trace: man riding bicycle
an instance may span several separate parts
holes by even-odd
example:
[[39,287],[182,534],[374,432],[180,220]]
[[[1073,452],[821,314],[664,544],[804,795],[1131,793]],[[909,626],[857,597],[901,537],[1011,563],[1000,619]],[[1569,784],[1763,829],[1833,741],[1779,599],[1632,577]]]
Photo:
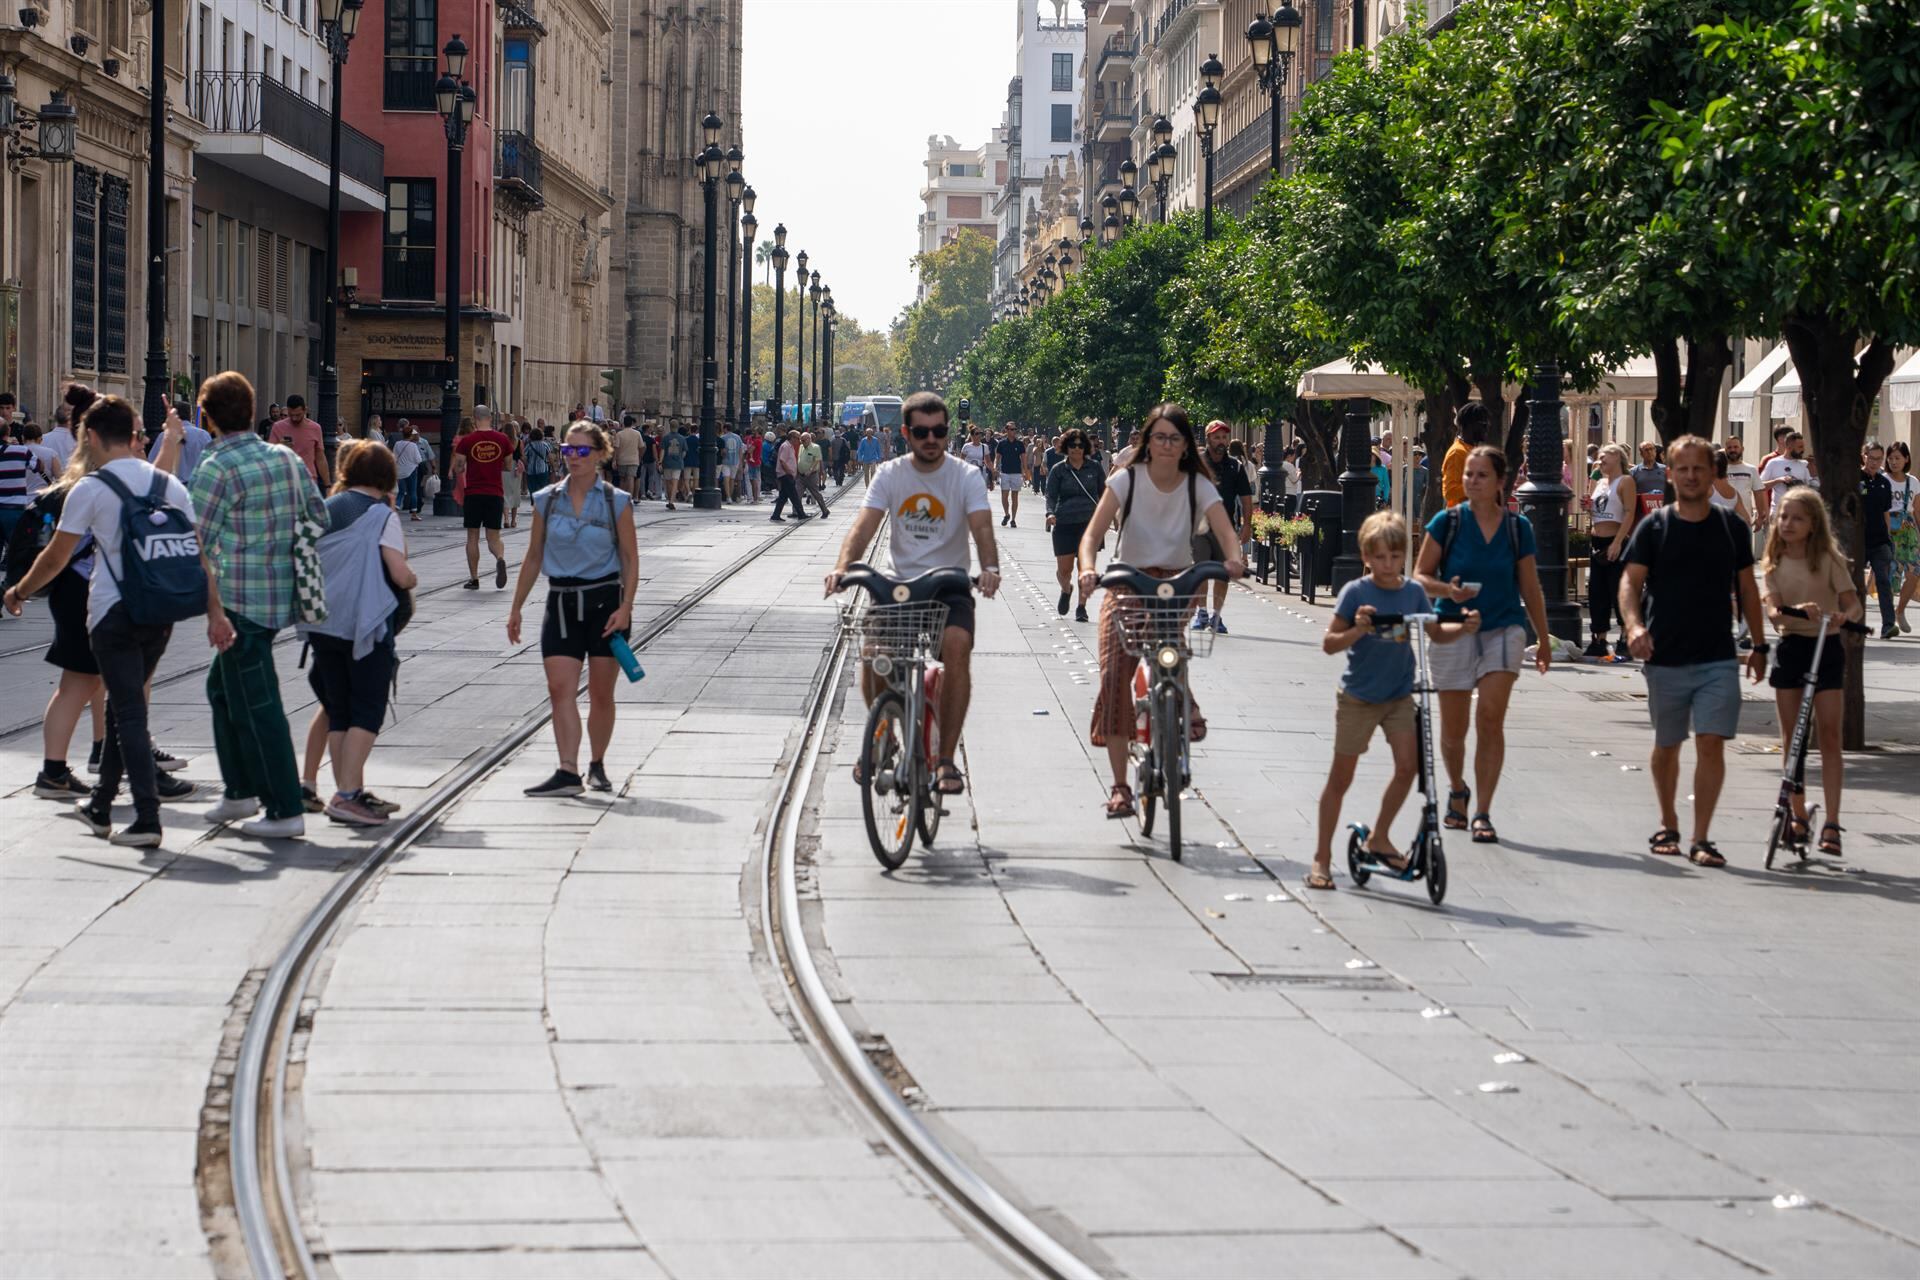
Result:
[[[825,578],[826,594],[836,594],[849,567],[862,558],[885,516],[891,516],[889,548],[894,576],[908,578],[939,569],[968,569],[967,537],[970,532],[980,557],[979,587],[983,596],[993,598],[999,585],[999,567],[987,494],[974,467],[947,452],[949,416],[945,402],[935,393],[924,391],[909,396],[902,406],[902,420],[909,439],[909,452],[878,467],[834,568]],[[938,699],[939,746],[935,787],[942,794],[960,794],[966,785],[954,758],[970,699],[970,663],[976,614],[971,592],[962,585],[932,597],[949,608],[939,655],[945,668]],[[863,693],[870,703],[875,691],[863,680]]]

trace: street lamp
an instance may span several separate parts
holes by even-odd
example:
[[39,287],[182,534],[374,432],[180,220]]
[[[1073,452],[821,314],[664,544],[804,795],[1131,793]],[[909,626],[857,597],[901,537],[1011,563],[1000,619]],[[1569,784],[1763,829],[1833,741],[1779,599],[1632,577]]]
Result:
[[720,116],[709,111],[701,120],[705,145],[695,162],[702,186],[705,219],[703,269],[703,320],[700,425],[700,484],[694,496],[694,509],[719,510],[723,497],[717,483],[718,435],[716,424],[717,340],[717,278],[718,192],[728,157],[718,144],[724,122]]
[[1173,123],[1162,113],[1151,125],[1148,172],[1150,184],[1154,187],[1157,198],[1160,222],[1164,224],[1168,218],[1168,192],[1177,164],[1177,150],[1171,141],[1174,130]]
[[826,417],[829,430],[839,425],[831,420],[833,368],[833,345],[837,324],[837,313],[832,301],[830,288],[823,290],[824,337],[823,346],[824,358],[821,385],[821,396],[822,414]]
[[1123,226],[1129,226],[1136,220],[1138,208],[1138,199],[1135,190],[1132,186],[1123,186],[1118,196],[1118,204]]
[[1094,223],[1089,216],[1084,216],[1080,219],[1079,228],[1081,233],[1079,243],[1082,250],[1083,261],[1087,250],[1092,245],[1095,229]]
[[[73,161],[77,123],[77,110],[67,99],[65,90],[54,90],[47,104],[37,111],[18,105],[15,80],[8,74],[0,73],[0,147],[9,163],[38,157],[54,164]],[[23,134],[36,133],[37,144],[23,141]],[[38,14],[38,10],[22,10],[22,14]]]
[[809,295],[812,305],[811,323],[813,328],[812,347],[812,366],[807,384],[808,398],[807,416],[814,422],[818,421],[817,407],[819,382],[820,347],[821,343],[819,309],[822,296],[821,276],[815,269],[810,275]]
[[1303,17],[1290,0],[1282,0],[1270,19],[1257,13],[1246,31],[1260,89],[1270,96],[1270,167],[1276,174],[1279,170],[1282,139],[1282,117],[1292,62],[1298,49]]
[[[740,290],[740,340],[739,407],[740,418],[750,423],[752,398],[752,371],[753,251],[756,241],[758,223],[753,211],[756,201],[754,189],[750,185],[743,190],[740,202],[743,212],[740,223],[742,244]],[[736,430],[741,429],[742,422],[736,419]]]
[[441,409],[441,437],[439,455],[442,484],[434,500],[435,515],[455,515],[459,509],[454,499],[451,466],[461,413],[460,371],[461,359],[459,328],[461,301],[462,171],[464,144],[473,113],[474,93],[462,78],[468,55],[467,46],[456,32],[443,48],[447,69],[435,86],[436,108],[442,117],[447,146],[446,221],[444,280],[444,348],[447,367]]
[[738,302],[732,285],[737,274],[740,240],[737,232],[742,198],[746,185],[740,166],[743,159],[741,148],[736,144],[728,148],[725,156],[728,167],[725,179],[729,200],[728,232],[729,250],[727,282],[728,306],[726,406],[725,419],[729,429],[734,429],[738,421],[735,410],[736,362],[736,336],[738,328]]
[[775,315],[772,394],[769,412],[770,424],[777,431],[783,420],[784,302],[784,277],[790,259],[786,246],[787,230],[782,222],[775,227],[772,260],[775,271]]
[[1111,245],[1118,241],[1120,230],[1120,220],[1114,212],[1108,212],[1103,219],[1101,229],[1101,239],[1103,244]]
[[322,33],[332,66],[327,217],[325,251],[325,294],[318,392],[318,413],[324,448],[331,459],[338,436],[339,397],[337,358],[337,298],[339,290],[340,177],[343,72],[364,0],[320,0],[319,11]]
[[1564,430],[1561,423],[1561,371],[1555,362],[1543,362],[1533,369],[1526,438],[1527,481],[1515,491],[1521,511],[1533,525],[1537,547],[1536,563],[1550,635],[1578,642],[1580,632],[1579,609],[1568,599],[1568,511],[1572,492],[1562,481]]
[[796,273],[796,363],[794,388],[796,407],[796,418],[800,417],[799,405],[805,390],[806,342],[805,338],[806,316],[806,291],[808,276],[808,254],[803,250],[795,257]]
[[[151,6],[150,62],[153,78],[148,90],[147,258],[147,331],[142,418],[149,437],[158,440],[165,426],[169,375],[166,342],[167,310],[167,234],[165,224],[165,133],[168,114],[166,71],[166,35],[170,14],[166,4],[153,0]],[[42,144],[46,144],[46,114],[42,113]],[[71,133],[66,148],[72,153]]]
[[1194,108],[1200,135],[1201,150],[1204,162],[1204,215],[1203,232],[1205,240],[1211,240],[1213,231],[1214,139],[1223,100],[1218,84],[1225,70],[1216,54],[1210,54],[1200,67],[1204,84]]

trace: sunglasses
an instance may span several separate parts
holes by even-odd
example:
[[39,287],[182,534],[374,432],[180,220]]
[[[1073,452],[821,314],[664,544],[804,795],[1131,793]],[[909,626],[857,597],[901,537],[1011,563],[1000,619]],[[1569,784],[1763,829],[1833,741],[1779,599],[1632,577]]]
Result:
[[946,439],[949,433],[949,429],[945,424],[936,426],[915,426],[910,429],[910,435],[917,440],[922,440],[930,438],[939,439]]
[[589,445],[564,444],[559,448],[562,456],[568,458],[583,458],[590,457],[595,451],[594,447]]

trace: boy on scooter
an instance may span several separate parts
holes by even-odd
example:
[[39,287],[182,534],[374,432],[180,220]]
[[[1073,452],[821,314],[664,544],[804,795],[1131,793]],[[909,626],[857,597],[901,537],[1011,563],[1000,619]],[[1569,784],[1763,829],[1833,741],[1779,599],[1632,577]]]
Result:
[[[1329,776],[1319,800],[1317,846],[1306,884],[1309,889],[1332,890],[1331,843],[1345,795],[1376,728],[1383,731],[1393,755],[1394,772],[1383,793],[1379,813],[1367,841],[1371,857],[1397,872],[1407,865],[1388,837],[1389,827],[1408,795],[1419,767],[1414,704],[1414,658],[1404,625],[1389,633],[1375,630],[1373,616],[1432,613],[1426,592],[1403,573],[1410,539],[1405,521],[1396,513],[1382,510],[1366,518],[1356,539],[1368,573],[1342,589],[1323,641],[1324,653],[1348,652],[1347,665],[1336,694],[1334,754]],[[1432,642],[1445,643],[1479,630],[1480,614],[1470,609],[1457,621],[1427,623],[1427,633]]]

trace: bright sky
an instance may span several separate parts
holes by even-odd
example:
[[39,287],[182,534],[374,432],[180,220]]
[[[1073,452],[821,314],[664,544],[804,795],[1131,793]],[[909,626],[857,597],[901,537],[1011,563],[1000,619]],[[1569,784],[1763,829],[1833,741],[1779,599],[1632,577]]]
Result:
[[885,328],[916,293],[916,277],[908,262],[917,249],[917,225],[928,135],[947,134],[967,148],[985,143],[1004,112],[1008,80],[1015,74],[1018,0],[745,0],[743,88],[745,176],[756,192],[760,239],[770,239],[775,223],[786,222],[790,253],[805,249],[842,312],[868,328]]

